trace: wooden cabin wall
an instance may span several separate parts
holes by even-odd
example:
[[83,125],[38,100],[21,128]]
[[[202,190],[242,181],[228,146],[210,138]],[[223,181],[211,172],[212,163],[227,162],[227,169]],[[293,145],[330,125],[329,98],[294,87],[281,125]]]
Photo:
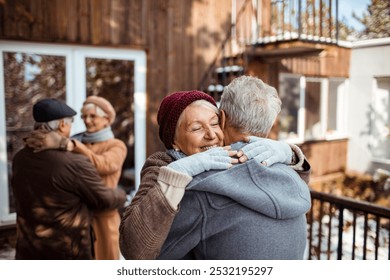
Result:
[[258,21],[257,22],[258,28],[256,32],[257,36],[260,37],[271,36],[271,0],[257,0],[258,9],[252,0],[236,0],[236,9],[237,15],[243,7],[241,14],[236,20],[235,33],[234,35],[237,40],[241,42],[249,42],[252,37],[254,29],[252,31],[254,20]]
[[323,45],[315,44],[317,48],[324,49],[318,56],[313,56],[289,58],[281,59],[279,67],[279,72],[294,73],[312,77],[340,77],[345,78],[349,77],[349,70],[351,50],[350,48],[344,48],[339,46]]
[[220,0],[66,0],[0,0],[0,40],[17,40],[31,42],[56,43],[108,47],[117,47],[133,49],[141,49],[147,51],[147,155],[163,148],[158,136],[156,117],[159,104],[162,98],[169,93],[179,90],[188,90],[196,88],[200,81],[204,72],[212,61],[228,30],[231,18],[231,1]]
[[323,141],[309,141],[302,144],[300,146],[306,157],[312,166],[312,170],[311,177],[318,177],[333,173],[342,172],[346,170],[347,163],[348,143],[348,139],[337,139],[339,140]]
[[[349,67],[350,63],[351,49],[333,45],[313,43],[293,41],[291,42],[284,42],[273,45],[269,45],[262,48],[257,48],[255,55],[251,56],[249,65],[248,66],[248,71],[252,73],[259,73],[263,75],[272,75],[271,77],[263,76],[264,79],[269,81],[274,86],[278,85],[271,82],[275,78],[274,73],[290,73],[303,75],[313,77],[338,77],[349,78]],[[305,55],[287,55],[289,49],[293,49],[294,48],[302,48],[323,50],[319,54]],[[278,50],[278,55],[262,55],[262,52],[269,53],[274,50]],[[284,49],[286,50],[286,55],[281,52],[279,52]]]

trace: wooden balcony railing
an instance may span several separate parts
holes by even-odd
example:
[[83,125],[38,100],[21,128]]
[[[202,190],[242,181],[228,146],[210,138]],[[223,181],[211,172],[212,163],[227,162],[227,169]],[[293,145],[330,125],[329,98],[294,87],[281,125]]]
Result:
[[236,2],[242,5],[242,11],[235,20],[236,24],[233,28],[232,38],[241,44],[250,45],[266,43],[277,41],[297,39],[302,40],[337,43],[339,37],[338,10],[338,0],[268,0],[246,1],[243,4],[238,0]]
[[311,189],[312,203],[312,207],[307,216],[308,226],[308,259],[370,259],[386,259],[390,260],[390,208],[381,207],[375,204],[365,202],[315,191]]
[[271,1],[272,5],[271,30],[273,35],[286,34],[284,33],[297,34],[298,38],[303,39],[305,35],[308,38],[325,38],[334,40],[338,40],[338,0],[322,0],[318,1],[314,0],[290,0],[286,1]]

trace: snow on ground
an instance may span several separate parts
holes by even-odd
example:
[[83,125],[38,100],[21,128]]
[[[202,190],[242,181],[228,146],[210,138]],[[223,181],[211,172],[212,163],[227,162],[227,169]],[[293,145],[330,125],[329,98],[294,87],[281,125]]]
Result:
[[[344,225],[342,249],[342,259],[352,259],[353,243],[353,213],[347,210],[344,210]],[[359,260],[363,259],[364,243],[364,216],[358,216],[356,220],[355,245],[355,258],[353,259]],[[378,260],[387,260],[389,257],[389,234],[388,225],[389,221],[387,219],[387,228],[380,227],[379,231],[378,248]],[[376,227],[376,221],[369,218],[368,222],[366,259],[371,260],[375,260],[375,249]],[[330,241],[330,255],[329,259],[333,260],[337,258],[338,234],[338,210],[331,220]],[[328,247],[329,225],[330,215],[324,215],[322,219],[322,234],[320,259],[328,259]],[[314,221],[313,226],[313,236],[312,247],[318,247],[318,241],[319,225],[318,221]],[[308,243],[305,257],[308,258],[309,243]],[[317,259],[317,257],[312,249],[312,259]]]

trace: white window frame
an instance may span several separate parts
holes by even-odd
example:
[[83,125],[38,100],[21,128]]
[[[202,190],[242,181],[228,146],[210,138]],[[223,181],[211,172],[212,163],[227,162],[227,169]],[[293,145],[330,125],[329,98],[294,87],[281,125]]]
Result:
[[[382,76],[374,77],[374,78],[372,82],[372,90],[373,94],[371,96],[371,101],[372,107],[375,113],[381,112],[380,108],[378,108],[378,102],[380,102],[378,99],[379,90],[378,81],[383,79],[387,81],[390,81],[390,77],[386,76],[380,77]],[[384,157],[380,157],[372,155],[372,161],[376,163],[388,165],[390,165],[390,158]],[[376,119],[370,119],[370,122],[374,122],[372,125],[376,125],[375,124]],[[388,127],[386,132],[390,133],[390,127]],[[390,96],[387,96],[388,100],[386,101],[390,102]],[[370,137],[372,141],[373,136],[371,133]],[[387,116],[388,119],[390,119],[390,116]],[[372,150],[371,153],[372,154]]]
[[[295,78],[299,79],[300,93],[300,99],[298,111],[297,137],[285,139],[290,143],[301,144],[308,140],[323,140],[342,139],[346,138],[347,124],[347,95],[349,84],[349,80],[347,79],[330,77],[328,78],[322,78],[299,75],[300,74],[280,73],[279,82],[280,82],[285,78]],[[307,82],[317,82],[321,83],[320,88],[321,88],[320,123],[320,129],[321,133],[320,137],[308,139],[305,137],[306,121],[305,95]],[[328,102],[329,86],[331,81],[342,81],[345,87],[343,91],[337,93],[337,121],[336,119],[337,132],[333,135],[328,135],[327,131],[328,111]]]
[[[34,53],[44,55],[54,55],[66,57],[66,103],[77,111],[81,108],[86,96],[86,80],[81,77],[86,77],[85,68],[85,58],[96,58],[134,61],[134,123],[135,145],[134,149],[135,155],[135,187],[138,188],[140,181],[140,171],[145,161],[146,153],[146,75],[147,63],[145,51],[119,48],[95,47],[90,47],[74,45],[31,43],[12,41],[4,41],[0,40],[0,226],[15,223],[16,213],[9,213],[8,172],[7,162],[6,141],[5,102],[4,69],[3,52],[15,52]],[[80,118],[76,118],[72,128],[72,133],[79,132],[84,129],[84,124]]]
[[[320,109],[319,116],[320,114],[320,135],[321,136],[308,139],[304,136],[305,131],[306,129],[305,124],[306,122],[301,123],[300,125],[304,127],[302,129],[303,131],[303,135],[299,135],[301,139],[303,137],[304,140],[315,140],[324,139],[326,134],[327,123],[328,111],[327,112],[328,106],[328,94],[329,84],[327,79],[325,78],[309,77],[305,77],[305,87],[306,89],[307,82],[315,82],[320,83]],[[305,121],[306,119],[306,110],[304,106],[305,114]],[[304,93],[303,98],[305,98],[305,91]],[[302,94],[301,97],[302,99]],[[305,102],[306,104],[306,99]]]
[[[325,140],[339,139],[343,139],[347,138],[348,124],[348,103],[347,101],[349,89],[349,79],[333,77],[329,77],[331,78],[327,78],[328,82],[328,86],[332,81],[341,82],[344,88],[339,92],[337,92],[337,109],[336,107],[337,117],[336,124],[337,128],[334,135],[329,135],[325,130]],[[326,114],[326,120],[329,118]]]

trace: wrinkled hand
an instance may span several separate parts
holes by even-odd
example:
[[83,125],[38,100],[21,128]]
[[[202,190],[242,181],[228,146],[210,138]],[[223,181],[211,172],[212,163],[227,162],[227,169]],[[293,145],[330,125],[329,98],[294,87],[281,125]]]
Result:
[[238,163],[238,160],[235,158],[230,158],[236,155],[237,151],[228,151],[229,147],[222,148],[221,146],[217,148],[213,148],[204,152],[198,153],[175,161],[169,164],[168,167],[180,172],[187,174],[190,176],[194,176],[206,171],[214,169],[218,170],[222,170],[230,168],[234,163]]
[[39,129],[41,130],[35,130],[29,133],[29,134],[25,139],[24,137],[24,141],[26,145],[34,150],[34,152],[39,152],[50,149],[59,149],[61,145],[61,142],[63,142],[65,137],[61,136],[61,135],[54,131],[49,131]]
[[255,159],[259,163],[265,166],[270,166],[276,163],[290,164],[292,159],[293,153],[292,149],[287,143],[273,140],[265,138],[261,138],[253,136],[248,137],[249,143],[240,150],[237,155],[240,162],[244,162],[250,159]]

